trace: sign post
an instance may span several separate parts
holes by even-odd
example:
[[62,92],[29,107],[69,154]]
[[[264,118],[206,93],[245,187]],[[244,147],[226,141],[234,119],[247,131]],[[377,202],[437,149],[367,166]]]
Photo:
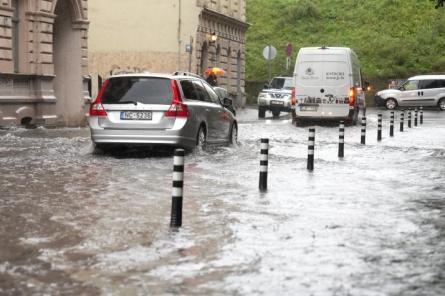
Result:
[[292,43],[288,43],[286,49],[286,53],[287,57],[286,60],[286,70],[289,70],[291,65],[291,57],[293,49],[293,47]]
[[277,54],[277,52],[276,48],[271,45],[267,45],[263,50],[263,56],[268,62],[268,71],[269,81],[271,80],[272,76],[271,71],[272,73],[271,64],[271,60],[275,58]]

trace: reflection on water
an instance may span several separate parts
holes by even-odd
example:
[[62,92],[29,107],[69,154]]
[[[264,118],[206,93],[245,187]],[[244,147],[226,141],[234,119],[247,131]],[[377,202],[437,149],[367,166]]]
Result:
[[[433,111],[424,126],[378,143],[372,133],[376,126],[375,114],[368,110],[369,132],[366,146],[360,145],[360,126],[346,128],[345,160],[337,159],[338,128],[316,126],[315,169],[313,173],[306,172],[307,128],[295,128],[285,121],[246,121],[240,123],[240,145],[233,147],[211,147],[205,151],[191,152],[186,155],[184,189],[184,226],[178,231],[170,231],[172,151],[123,148],[104,153],[94,152],[87,129],[16,129],[0,131],[0,234],[0,294],[11,295],[47,294],[90,295],[204,294],[329,295],[444,295],[445,221],[445,173],[445,122]],[[271,138],[269,161],[269,189],[267,193],[258,192],[259,140],[262,136]]]

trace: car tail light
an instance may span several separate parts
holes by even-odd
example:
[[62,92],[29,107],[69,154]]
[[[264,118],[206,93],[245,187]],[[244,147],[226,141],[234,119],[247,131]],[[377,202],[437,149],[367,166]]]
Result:
[[103,84],[95,101],[91,103],[89,113],[90,116],[107,116],[106,110],[105,109],[102,104],[102,98],[104,91],[108,84],[108,80],[105,80]]
[[295,87],[292,87],[291,90],[291,101],[292,105],[296,105],[298,102],[296,98],[296,91]]
[[182,100],[178,84],[179,83],[175,80],[171,80],[171,85],[173,94],[172,103],[168,110],[165,112],[165,116],[170,117],[187,117],[189,114],[188,106],[183,103]]
[[349,93],[349,106],[354,106],[356,101],[356,96],[357,96],[355,87],[351,87]]

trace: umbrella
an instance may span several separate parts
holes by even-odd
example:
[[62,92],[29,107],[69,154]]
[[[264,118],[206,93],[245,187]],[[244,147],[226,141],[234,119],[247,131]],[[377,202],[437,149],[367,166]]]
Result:
[[205,72],[206,75],[215,74],[225,74],[225,70],[223,68],[215,67],[210,67],[206,69]]

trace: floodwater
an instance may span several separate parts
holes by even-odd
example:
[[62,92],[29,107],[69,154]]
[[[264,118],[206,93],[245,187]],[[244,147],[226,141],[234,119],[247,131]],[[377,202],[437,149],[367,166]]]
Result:
[[[383,141],[377,142],[377,109],[367,110],[367,144],[360,145],[360,126],[346,127],[344,159],[338,160],[338,128],[334,126],[316,126],[315,167],[313,172],[306,171],[308,127],[292,127],[289,116],[258,120],[254,109],[239,110],[239,145],[235,147],[212,147],[206,151],[187,153],[185,163],[183,227],[176,231],[170,229],[171,186],[173,161],[171,153],[128,150],[104,154],[93,153],[88,129],[13,129],[0,131],[0,295],[373,295],[445,295],[445,112],[426,110],[424,125],[399,132],[398,111],[394,138],[388,137],[389,112],[384,111]],[[268,192],[260,193],[258,189],[260,140],[263,136],[270,139]]]

